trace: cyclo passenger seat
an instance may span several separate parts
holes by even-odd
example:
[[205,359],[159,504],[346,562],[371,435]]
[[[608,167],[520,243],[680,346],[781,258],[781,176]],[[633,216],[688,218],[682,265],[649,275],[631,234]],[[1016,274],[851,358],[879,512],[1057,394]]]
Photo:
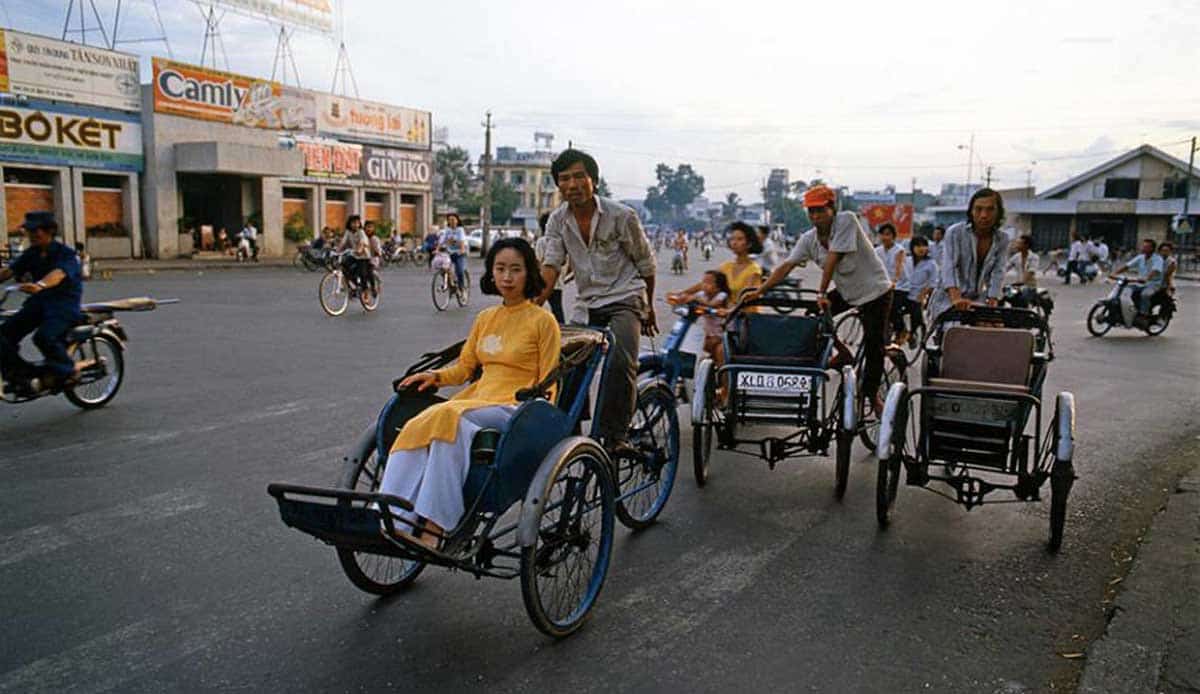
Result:
[[739,316],[738,323],[730,333],[730,363],[806,366],[817,365],[823,353],[825,338],[820,317],[784,315],[745,312]]
[[1034,333],[1024,329],[960,326],[953,326],[947,329],[942,340],[940,366],[937,377],[928,378],[928,385],[939,388],[992,391],[1026,394],[1030,393],[1029,380],[1035,345]]

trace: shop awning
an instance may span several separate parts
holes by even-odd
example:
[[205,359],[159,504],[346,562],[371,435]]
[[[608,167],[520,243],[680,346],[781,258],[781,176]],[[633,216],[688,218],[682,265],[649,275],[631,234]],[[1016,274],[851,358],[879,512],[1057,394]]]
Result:
[[234,174],[277,177],[302,175],[304,170],[303,156],[300,151],[233,143],[209,141],[201,142],[175,143],[174,148],[176,171],[186,173]]

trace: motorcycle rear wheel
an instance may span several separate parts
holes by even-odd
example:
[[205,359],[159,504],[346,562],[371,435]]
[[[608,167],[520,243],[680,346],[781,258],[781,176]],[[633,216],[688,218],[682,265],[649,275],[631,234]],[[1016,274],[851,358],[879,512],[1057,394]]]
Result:
[[123,349],[118,340],[108,335],[102,334],[83,342],[70,345],[68,350],[74,362],[81,365],[80,375],[81,379],[79,384],[63,391],[64,396],[73,404],[85,410],[97,409],[104,406],[114,398],[123,382],[124,372]]

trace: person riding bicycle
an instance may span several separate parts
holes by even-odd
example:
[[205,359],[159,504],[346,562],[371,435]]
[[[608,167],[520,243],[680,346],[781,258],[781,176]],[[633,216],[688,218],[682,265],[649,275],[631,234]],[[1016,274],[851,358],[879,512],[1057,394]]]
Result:
[[1002,294],[1007,252],[1010,245],[1010,236],[1000,225],[1004,219],[1003,200],[997,191],[984,187],[975,192],[968,201],[969,221],[956,223],[947,230],[943,247],[943,261],[940,265],[939,286],[930,299],[930,314],[933,320],[950,309],[969,310],[973,302],[984,300],[990,306],[996,306]]
[[361,216],[352,214],[346,221],[346,230],[337,249],[338,253],[349,252],[343,259],[343,268],[352,290],[359,283],[367,283],[370,276],[370,242],[361,225]]
[[373,221],[367,221],[364,226],[364,231],[367,237],[369,255],[367,281],[371,291],[374,295],[378,291],[377,278],[377,274],[382,265],[383,257],[383,245],[380,239],[376,234],[376,223]]
[[1165,266],[1163,257],[1156,252],[1156,242],[1151,239],[1142,240],[1140,253],[1128,261],[1119,265],[1110,275],[1110,279],[1117,279],[1122,273],[1131,271],[1135,274],[1130,278],[1143,284],[1132,288],[1131,297],[1138,311],[1137,319],[1144,319],[1149,315],[1151,301],[1154,295],[1163,285]]
[[463,286],[465,280],[465,275],[467,267],[467,256],[468,250],[465,231],[461,225],[461,220],[457,214],[451,213],[446,216],[446,226],[439,235],[438,245],[448,253],[455,269],[455,287]]
[[679,228],[673,241],[673,247],[676,252],[682,255],[683,265],[684,270],[688,270],[688,240],[686,231]]
[[[859,308],[863,329],[864,365],[863,394],[873,394],[872,406],[877,412],[882,410],[882,400],[876,395],[883,376],[885,340],[893,295],[892,283],[882,262],[872,246],[855,213],[848,211],[836,212],[836,194],[828,186],[818,185],[804,191],[804,205],[814,226],[801,236],[786,259],[779,265],[758,289],[748,293],[747,299],[755,299],[784,280],[795,267],[811,260],[821,265],[823,270],[817,297],[818,305],[836,315],[853,307]],[[835,338],[838,353],[830,366],[837,368],[850,362],[851,358],[848,348]],[[828,290],[831,282],[837,286],[834,290]]]
[[[3,373],[6,391],[36,393],[41,387],[54,388],[69,385],[77,376],[75,365],[66,348],[66,334],[83,319],[81,307],[82,290],[81,269],[77,254],[73,249],[54,238],[58,230],[58,224],[51,212],[28,212],[21,227],[29,234],[30,247],[0,271],[0,281],[28,276],[35,281],[20,284],[19,289],[30,296],[19,310],[0,325],[0,369]],[[34,343],[45,358],[45,375],[36,379],[33,367],[20,356],[20,342],[32,332]]]

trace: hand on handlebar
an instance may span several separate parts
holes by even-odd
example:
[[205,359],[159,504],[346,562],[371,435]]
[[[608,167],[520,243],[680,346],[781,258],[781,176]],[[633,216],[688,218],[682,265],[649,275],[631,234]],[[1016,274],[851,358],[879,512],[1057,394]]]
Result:
[[961,297],[952,303],[953,308],[960,311],[967,311],[971,310],[974,304],[969,298]]
[[436,388],[437,384],[437,377],[435,373],[427,371],[413,374],[401,380],[396,387],[397,392],[415,387],[418,392],[422,392],[431,388]]
[[18,286],[20,291],[31,295],[39,293],[43,288],[42,286],[35,283],[23,283]]
[[819,308],[823,311],[827,312],[831,310],[831,302],[826,295],[820,293],[817,297],[816,302]]

